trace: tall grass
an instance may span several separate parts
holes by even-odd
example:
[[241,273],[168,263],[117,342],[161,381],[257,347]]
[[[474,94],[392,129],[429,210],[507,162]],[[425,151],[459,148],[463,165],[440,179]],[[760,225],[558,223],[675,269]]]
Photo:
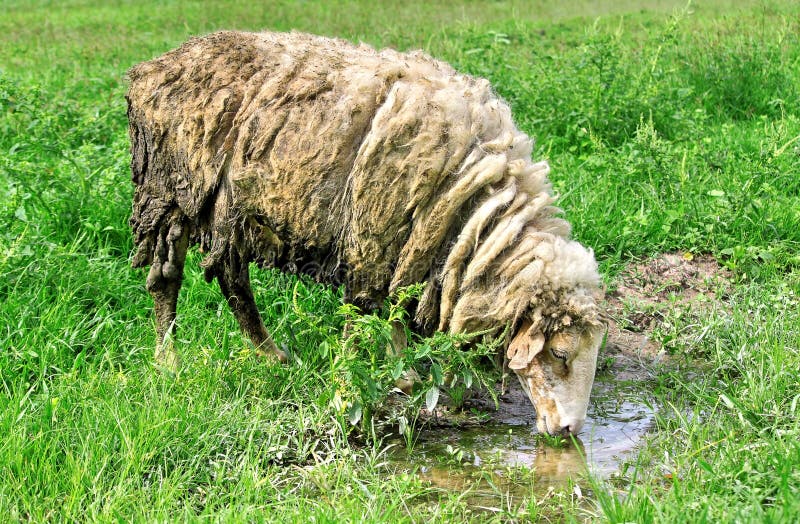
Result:
[[[740,12],[721,0],[684,9],[642,13],[626,4],[455,2],[443,7],[417,1],[398,11],[389,4],[356,2],[277,2],[248,6],[239,3],[53,2],[6,2],[0,25],[0,440],[0,514],[14,520],[297,520],[394,521],[597,517],[613,521],[792,521],[798,514],[800,355],[798,308],[800,249],[800,10],[790,2],[759,2]],[[714,253],[736,275],[728,306],[674,320],[683,344],[675,352],[686,361],[657,372],[651,387],[665,407],[650,443],[642,449],[635,481],[617,486],[598,483],[589,510],[564,493],[513,499],[499,493],[493,510],[473,508],[465,494],[436,489],[387,464],[376,423],[413,423],[413,414],[448,377],[476,383],[493,379],[477,353],[459,353],[452,338],[417,339],[403,361],[386,353],[391,322],[403,310],[389,305],[383,314],[355,321],[335,291],[271,271],[254,274],[259,306],[277,341],[293,351],[293,365],[281,366],[255,359],[215,288],[202,282],[192,253],[179,306],[178,347],[185,365],[176,377],[152,369],[153,326],[143,273],[129,268],[131,241],[127,224],[131,197],[124,99],[124,70],[194,35],[223,27],[302,29],[404,48],[422,47],[469,73],[488,77],[553,166],[552,177],[577,238],[594,248],[610,283],[625,262],[671,250]],[[425,378],[409,411],[379,413],[396,373],[416,364]],[[341,326],[354,320],[360,344],[348,343]],[[600,18],[566,18],[573,8],[591,15],[614,13]]]

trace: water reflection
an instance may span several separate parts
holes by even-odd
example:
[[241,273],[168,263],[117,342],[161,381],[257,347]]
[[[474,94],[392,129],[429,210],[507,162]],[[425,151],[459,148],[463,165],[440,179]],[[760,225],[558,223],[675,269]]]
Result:
[[591,405],[586,423],[577,440],[556,447],[544,444],[536,432],[532,414],[523,420],[515,413],[496,422],[472,428],[436,429],[423,431],[419,440],[409,454],[398,440],[395,461],[417,471],[420,476],[436,486],[453,491],[473,490],[474,495],[489,494],[498,490],[509,491],[514,468],[522,467],[528,471],[528,485],[535,484],[540,489],[564,485],[571,479],[576,480],[589,471],[595,476],[606,477],[619,470],[621,463],[652,428],[654,420],[654,410],[647,400],[635,401],[643,395],[616,390],[613,383],[599,383],[595,390],[595,399]]

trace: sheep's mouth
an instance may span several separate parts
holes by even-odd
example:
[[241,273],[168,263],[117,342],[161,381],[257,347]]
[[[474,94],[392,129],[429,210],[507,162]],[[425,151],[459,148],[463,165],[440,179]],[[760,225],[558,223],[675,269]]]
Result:
[[535,410],[535,420],[537,428],[541,433],[545,433],[552,436],[557,435],[566,436],[570,431],[565,432],[565,428],[553,428],[551,423],[548,423],[548,415],[546,407],[556,410],[555,403],[550,399],[541,399],[539,403],[536,402],[528,385],[526,377],[518,375],[519,382],[522,388]]

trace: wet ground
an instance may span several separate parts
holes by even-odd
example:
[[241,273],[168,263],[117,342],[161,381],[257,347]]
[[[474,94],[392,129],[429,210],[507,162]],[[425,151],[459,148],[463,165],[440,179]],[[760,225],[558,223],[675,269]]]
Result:
[[[635,448],[652,428],[657,407],[640,386],[630,383],[616,383],[610,375],[596,381],[586,424],[581,431],[577,442],[545,443],[537,433],[532,406],[520,387],[513,383],[506,394],[501,396],[500,407],[483,424],[433,428],[422,431],[409,454],[402,439],[394,440],[393,462],[398,466],[416,471],[419,476],[434,486],[453,491],[470,491],[469,497],[478,502],[498,490],[504,493],[523,495],[532,492],[542,494],[553,487],[560,488],[585,477],[588,470],[595,477],[606,478],[620,470],[621,462],[634,458]],[[519,467],[529,470],[521,483],[519,477]]]
[[730,275],[714,259],[683,253],[672,253],[634,264],[621,273],[605,300],[610,325],[606,345],[599,358],[599,365],[586,424],[579,434],[579,441],[553,445],[537,434],[532,406],[514,379],[506,384],[497,410],[489,399],[475,399],[467,404],[473,415],[461,418],[445,409],[434,418],[409,451],[400,437],[394,441],[392,460],[398,467],[414,471],[433,486],[464,493],[477,505],[498,493],[513,495],[540,495],[554,488],[573,486],[589,472],[596,478],[607,478],[618,473],[626,461],[635,462],[639,445],[655,425],[655,417],[660,409],[649,389],[654,374],[669,364],[670,356],[654,334],[668,309],[682,307],[692,309],[725,302]]

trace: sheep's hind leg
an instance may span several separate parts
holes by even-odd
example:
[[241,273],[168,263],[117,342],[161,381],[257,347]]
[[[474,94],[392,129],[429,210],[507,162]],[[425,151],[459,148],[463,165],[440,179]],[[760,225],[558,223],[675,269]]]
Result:
[[146,282],[147,289],[153,298],[156,320],[157,342],[155,356],[156,363],[174,372],[178,370],[179,364],[179,358],[172,344],[175,331],[175,325],[177,301],[182,282],[184,265],[189,242],[189,229],[179,219],[162,227],[158,234],[156,248]]
[[279,349],[272,339],[263,323],[255,302],[250,283],[248,262],[241,259],[240,255],[233,250],[229,252],[227,263],[216,274],[221,290],[236,318],[243,333],[249,337],[255,346],[258,353],[262,355],[273,355],[280,361],[285,363],[288,359],[286,353]]

